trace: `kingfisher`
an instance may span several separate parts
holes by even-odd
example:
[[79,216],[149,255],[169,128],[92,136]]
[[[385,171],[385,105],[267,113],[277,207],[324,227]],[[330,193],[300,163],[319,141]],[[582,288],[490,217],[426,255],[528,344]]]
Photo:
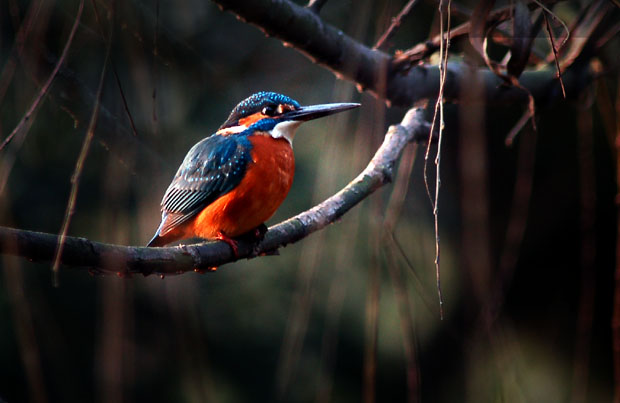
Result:
[[296,130],[303,122],[359,107],[359,103],[337,103],[303,106],[289,97],[275,92],[257,92],[239,103],[216,132],[200,141],[189,150],[161,201],[162,218],[160,224],[148,246],[163,246],[175,241],[195,237],[226,242],[238,257],[237,243],[233,238],[252,232],[259,238],[266,229],[264,222],[270,218],[284,200],[292,185],[295,165],[292,144]]

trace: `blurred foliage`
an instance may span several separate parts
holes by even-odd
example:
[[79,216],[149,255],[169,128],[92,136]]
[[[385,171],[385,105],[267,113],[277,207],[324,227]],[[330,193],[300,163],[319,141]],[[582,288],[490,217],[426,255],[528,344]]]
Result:
[[[0,401],[134,401],[241,402],[278,400],[283,381],[287,383],[282,401],[305,402],[328,396],[334,402],[361,401],[369,269],[378,264],[381,272],[376,379],[378,401],[404,401],[407,391],[402,318],[387,267],[394,252],[408,297],[423,401],[565,401],[585,393],[586,401],[609,401],[613,384],[610,325],[615,244],[614,154],[594,92],[605,84],[613,100],[617,81],[606,77],[584,91],[583,98],[540,108],[538,134],[526,129],[509,149],[503,139],[520,115],[521,107],[489,107],[485,110],[483,155],[464,155],[460,150],[471,134],[459,131],[459,107],[448,104],[443,154],[440,226],[446,319],[440,322],[435,287],[433,213],[423,183],[423,153],[418,156],[395,235],[407,259],[383,236],[382,219],[392,188],[383,189],[328,229],[281,250],[281,255],[223,266],[215,274],[123,279],[91,276],[82,271],[62,270],[60,288],[52,288],[49,265],[2,257],[0,274]],[[282,92],[306,104],[342,101],[362,101],[362,109],[304,125],[296,136],[297,173],[291,193],[270,224],[309,208],[341,188],[367,164],[389,124],[398,122],[405,111],[389,108],[367,94],[358,94],[350,83],[336,81],[333,74],[209,2],[190,0],[172,2],[134,0],[123,2],[88,2],[68,59],[38,113],[21,149],[13,151],[17,157],[0,200],[2,225],[55,233],[60,231],[70,188],[70,181],[86,130],[107,45],[100,31],[112,38],[111,57],[103,92],[101,122],[86,161],[69,234],[111,243],[145,244],[159,223],[159,200],[185,153],[196,141],[214,132],[237,102],[260,89]],[[5,139],[27,110],[60,55],[77,10],[78,1],[7,1],[0,2],[0,83],[8,86],[0,101],[0,138]],[[518,162],[521,155],[535,152],[526,227],[494,333],[484,333],[473,268],[462,263],[463,240],[472,235],[463,230],[461,196],[467,185],[460,168],[469,161],[487,160],[488,210],[488,224],[491,268],[500,267],[517,179],[524,174]],[[373,44],[405,1],[331,0],[320,15],[363,43]],[[393,41],[398,49],[426,40],[435,25],[435,4],[420,2]],[[16,41],[16,32],[31,11],[35,15],[23,45]],[[560,11],[574,16],[581,3],[567,0]],[[577,119],[591,119],[592,131],[579,133]],[[137,130],[134,134],[120,94],[119,82]],[[592,260],[582,259],[587,239],[593,240]],[[595,200],[592,211],[583,212],[584,193]],[[584,213],[593,226],[583,232]],[[583,173],[584,161],[590,161],[594,170]],[[93,4],[97,6],[102,25],[97,24]],[[585,309],[585,319],[577,320],[579,309]],[[532,148],[519,147],[527,139]]]

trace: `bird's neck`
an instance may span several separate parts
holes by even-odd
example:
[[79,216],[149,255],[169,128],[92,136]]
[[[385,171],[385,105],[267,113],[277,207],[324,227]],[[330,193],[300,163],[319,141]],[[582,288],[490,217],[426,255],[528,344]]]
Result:
[[292,147],[294,136],[298,127],[303,123],[299,121],[286,121],[277,124],[270,132],[271,137],[276,138],[274,139],[282,138],[286,139]]
[[255,135],[266,136],[276,139],[283,139],[287,141],[292,148],[293,141],[296,131],[302,122],[298,121],[285,121],[276,124],[268,130],[251,130],[253,127],[247,127],[243,125],[233,126],[218,130],[217,135],[226,136],[238,134],[246,134],[249,136]]

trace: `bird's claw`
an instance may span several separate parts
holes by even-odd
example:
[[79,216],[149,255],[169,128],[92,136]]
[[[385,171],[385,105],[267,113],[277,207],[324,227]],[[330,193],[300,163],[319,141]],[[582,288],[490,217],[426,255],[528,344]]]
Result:
[[217,235],[216,239],[217,239],[226,243],[230,246],[232,250],[235,257],[236,258],[240,257],[239,256],[238,249],[238,242],[227,236],[222,232],[221,231],[217,233]]

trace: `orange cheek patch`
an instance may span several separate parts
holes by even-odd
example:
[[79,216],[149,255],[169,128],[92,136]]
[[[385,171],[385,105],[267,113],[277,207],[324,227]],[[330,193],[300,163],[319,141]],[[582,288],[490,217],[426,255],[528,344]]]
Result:
[[238,124],[235,126],[222,129],[217,132],[219,135],[226,136],[242,132],[250,126],[260,120],[269,116],[267,116],[259,112],[254,114],[253,114],[244,118],[239,119]]

